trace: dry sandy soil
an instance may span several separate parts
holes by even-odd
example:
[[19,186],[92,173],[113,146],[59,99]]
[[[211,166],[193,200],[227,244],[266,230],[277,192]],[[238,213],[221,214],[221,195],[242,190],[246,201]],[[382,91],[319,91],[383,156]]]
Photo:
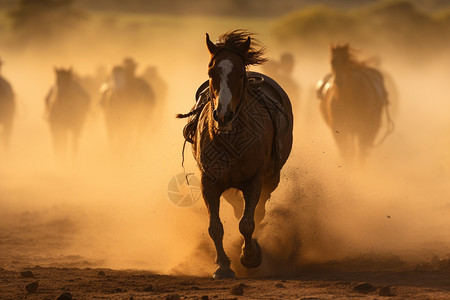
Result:
[[[235,269],[241,278],[231,280],[214,280],[207,275],[209,268],[204,276],[183,276],[183,268],[178,267],[163,275],[148,270],[98,268],[109,264],[99,258],[94,259],[65,249],[73,243],[80,244],[76,238],[81,226],[74,221],[81,215],[88,222],[84,213],[72,208],[69,213],[63,208],[56,208],[36,210],[32,209],[16,212],[5,208],[0,213],[0,299],[332,299],[356,298],[361,299],[382,299],[392,297],[396,299],[450,299],[450,265],[448,260],[435,258],[427,262],[417,263],[406,262],[396,256],[363,256],[317,264],[307,264],[296,266],[287,271],[277,264],[287,263],[266,255],[264,263],[266,268],[278,269],[268,273],[284,275],[256,275]],[[187,257],[184,263],[191,266],[203,261],[211,268],[214,253],[210,250],[210,240],[205,238],[206,244],[200,243],[197,250]],[[89,239],[92,247],[111,247],[97,237],[93,240]],[[161,259],[161,252],[147,255],[148,260]],[[39,282],[35,290],[27,291],[27,285],[34,282]],[[236,254],[231,254],[232,260],[236,261]],[[121,247],[116,244],[114,248]]]
[[[432,270],[400,270],[396,272],[388,272],[376,271],[372,272],[344,271],[329,266],[320,270],[309,271],[305,270],[296,277],[223,280],[214,280],[210,278],[160,275],[145,271],[77,268],[32,267],[19,270],[12,265],[7,269],[0,269],[0,294],[2,299],[332,299],[354,298],[369,299],[392,297],[396,299],[448,299],[450,295],[450,284],[449,273]],[[26,292],[26,285],[33,282],[39,282],[37,292]],[[31,271],[33,278],[24,278],[23,270]]]
[[[215,280],[211,278],[180,275],[161,275],[150,271],[138,270],[118,270],[94,267],[100,262],[87,261],[84,257],[75,255],[46,255],[40,254],[62,249],[70,236],[70,221],[40,225],[29,221],[38,218],[21,215],[21,224],[7,227],[3,226],[0,236],[0,299],[344,299],[348,298],[369,299],[382,299],[390,297],[397,299],[450,299],[450,265],[448,260],[435,259],[421,264],[407,263],[394,256],[385,258],[363,257],[325,263],[304,265],[282,276],[243,278],[231,280]],[[49,232],[56,227],[60,228],[60,232]],[[201,260],[206,258],[199,256],[194,260]],[[33,288],[33,284],[28,285],[35,282],[39,284]]]

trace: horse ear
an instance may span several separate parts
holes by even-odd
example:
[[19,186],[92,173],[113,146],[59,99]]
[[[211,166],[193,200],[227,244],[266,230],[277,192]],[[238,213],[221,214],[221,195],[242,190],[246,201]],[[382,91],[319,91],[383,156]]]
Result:
[[206,41],[207,47],[210,53],[211,54],[215,54],[217,51],[218,47],[212,42],[211,41],[209,37],[208,33],[206,33]]
[[251,38],[249,35],[246,40],[241,46],[242,51],[245,53],[247,53],[249,51],[251,42]]

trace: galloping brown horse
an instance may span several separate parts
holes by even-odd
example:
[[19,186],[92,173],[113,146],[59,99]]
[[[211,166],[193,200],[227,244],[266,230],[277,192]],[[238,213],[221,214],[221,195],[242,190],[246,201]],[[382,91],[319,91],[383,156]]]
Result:
[[260,265],[262,258],[261,248],[253,237],[254,230],[264,215],[266,202],[280,181],[280,172],[291,151],[293,120],[291,104],[289,98],[280,86],[272,79],[262,74],[247,71],[247,66],[264,63],[263,49],[255,49],[252,44],[251,34],[241,29],[222,34],[214,45],[206,34],[206,44],[211,55],[208,67],[209,80],[199,88],[197,104],[190,113],[177,117],[191,117],[184,131],[185,139],[193,144],[193,153],[201,172],[202,193],[209,213],[209,234],[215,244],[217,255],[217,268],[214,273],[214,278],[231,278],[235,276],[230,267],[230,261],[223,248],[223,239],[224,231],[219,215],[220,197],[227,190],[234,189],[242,191],[243,198],[226,197],[240,216],[239,229],[244,238],[240,262],[248,268],[254,268]]
[[387,112],[388,94],[385,88],[383,76],[379,71],[356,60],[349,45],[331,47],[331,61],[332,73],[317,83],[318,91],[318,96],[321,100],[320,107],[323,118],[332,131],[335,140],[344,159],[349,160],[354,157],[358,157],[362,160],[366,157],[369,149],[374,146],[374,141],[379,130],[384,107]]
[[[7,149],[9,145],[12,128],[15,110],[15,99],[13,91],[10,84],[4,78],[0,76],[0,136],[5,149]],[[1,60],[0,65],[1,67]]]
[[45,99],[46,109],[46,113],[52,134],[54,149],[57,155],[65,155],[70,144],[69,140],[71,137],[72,155],[76,154],[80,137],[90,105],[90,99],[88,95],[85,91],[75,79],[71,69],[55,68],[56,82]]

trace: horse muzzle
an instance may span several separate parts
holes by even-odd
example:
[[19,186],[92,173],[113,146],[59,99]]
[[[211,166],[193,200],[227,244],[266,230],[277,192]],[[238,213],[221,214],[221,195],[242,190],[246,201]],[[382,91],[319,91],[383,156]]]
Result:
[[231,130],[232,126],[232,122],[234,118],[235,114],[232,110],[225,111],[227,112],[223,114],[218,112],[218,110],[217,109],[213,111],[213,117],[216,129],[221,132],[227,132]]

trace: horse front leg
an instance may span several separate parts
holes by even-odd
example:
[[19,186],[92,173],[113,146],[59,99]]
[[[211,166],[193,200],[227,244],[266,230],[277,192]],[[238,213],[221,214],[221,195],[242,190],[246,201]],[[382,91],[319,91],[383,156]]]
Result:
[[248,268],[256,268],[262,263],[262,254],[261,249],[255,238],[251,238],[255,229],[255,210],[258,203],[262,188],[261,178],[256,178],[246,185],[242,190],[244,197],[244,210],[243,215],[239,223],[239,229],[244,238],[244,242],[240,259],[242,264],[243,265]]
[[220,201],[220,197],[223,191],[219,189],[204,176],[202,180],[202,191],[204,199],[208,209],[209,217],[209,225],[208,232],[214,243],[216,250],[216,263],[217,267],[213,275],[213,279],[235,278],[235,274],[230,267],[230,261],[224,250],[223,243],[224,230],[219,215]]

